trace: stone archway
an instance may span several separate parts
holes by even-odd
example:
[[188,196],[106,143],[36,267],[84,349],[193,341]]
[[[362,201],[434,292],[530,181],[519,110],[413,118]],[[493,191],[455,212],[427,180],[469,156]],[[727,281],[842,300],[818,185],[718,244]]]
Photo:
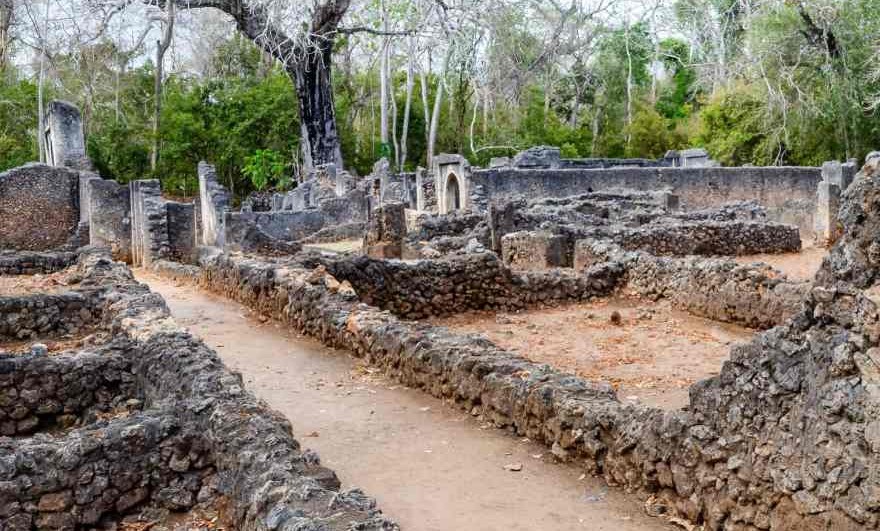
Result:
[[446,211],[450,212],[461,209],[461,200],[460,185],[457,177],[455,173],[450,173],[447,177],[445,195],[446,202],[445,200]]

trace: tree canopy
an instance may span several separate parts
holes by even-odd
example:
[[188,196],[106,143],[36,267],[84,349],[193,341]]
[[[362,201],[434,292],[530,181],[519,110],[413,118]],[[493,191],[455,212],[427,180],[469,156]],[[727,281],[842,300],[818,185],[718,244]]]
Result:
[[[170,15],[165,1],[97,0],[1,0],[0,5],[0,171],[39,158],[39,104],[55,97],[72,101],[83,109],[89,154],[102,175],[122,181],[158,177],[169,195],[192,195],[196,189],[195,164],[203,158],[217,165],[220,178],[239,195],[255,189],[291,186],[292,178],[314,155],[315,132],[302,125],[316,116],[302,109],[311,104],[299,77],[321,67],[330,76],[327,93],[345,167],[364,175],[381,155],[405,171],[426,165],[435,152],[460,152],[477,165],[537,144],[559,145],[567,157],[660,157],[668,149],[702,146],[722,164],[816,165],[825,160],[859,158],[880,145],[878,106],[880,102],[880,12],[871,0],[466,0],[375,0],[290,3],[271,0],[252,0],[244,14],[221,9],[185,9],[224,3],[175,1],[180,9]],[[168,54],[155,54],[165,33],[172,34]],[[242,27],[257,12],[265,27]]]

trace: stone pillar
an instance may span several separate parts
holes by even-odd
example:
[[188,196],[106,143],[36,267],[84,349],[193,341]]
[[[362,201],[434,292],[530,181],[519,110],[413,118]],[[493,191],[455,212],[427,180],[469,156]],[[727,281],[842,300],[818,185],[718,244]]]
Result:
[[88,223],[90,220],[90,212],[91,208],[90,203],[90,191],[91,193],[90,182],[97,180],[101,180],[101,177],[95,173],[91,172],[81,172],[79,179],[79,193],[80,215],[80,223]]
[[435,192],[435,182],[433,177],[429,176],[425,168],[418,167],[416,171],[416,209],[421,211],[436,212],[437,208],[437,204]]
[[131,196],[129,188],[114,181],[99,179],[93,179],[87,182],[88,191],[87,195],[88,199],[87,211],[89,212],[89,240],[91,245],[104,246],[109,247],[114,259],[132,263],[132,230],[131,219],[132,211]]
[[168,201],[165,205],[166,209],[169,253],[171,259],[188,264],[196,264],[197,254],[197,241],[196,230],[195,209],[193,204]]
[[814,221],[816,238],[817,245],[826,246],[832,246],[841,235],[841,228],[837,220],[840,204],[841,189],[837,184],[830,182],[824,181],[819,183],[817,194],[817,209]]
[[366,255],[374,258],[393,259],[398,259],[402,257],[403,245],[406,234],[406,224],[405,205],[401,203],[391,203],[380,206],[373,210],[367,230],[365,234],[363,247]]
[[225,212],[230,209],[231,200],[230,195],[224,186],[219,184],[214,166],[203,161],[198,164],[199,186],[199,196],[201,231],[199,242],[203,245],[210,246],[223,247],[225,231],[223,227]]
[[85,170],[91,169],[91,165],[87,157],[86,152],[82,120],[80,112],[73,104],[63,101],[56,101],[49,103],[45,118],[46,122],[45,138],[46,160],[49,165],[69,167],[74,169]]

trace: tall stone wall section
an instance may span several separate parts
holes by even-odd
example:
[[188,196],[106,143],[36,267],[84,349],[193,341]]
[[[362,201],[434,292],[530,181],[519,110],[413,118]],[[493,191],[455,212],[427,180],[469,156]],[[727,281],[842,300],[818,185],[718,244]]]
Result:
[[91,245],[105,246],[109,247],[114,259],[132,263],[132,195],[129,186],[122,185],[114,181],[93,178],[87,180],[84,184],[88,191],[85,195],[88,202],[88,209],[89,237]]
[[200,211],[199,220],[201,227],[200,245],[223,247],[225,234],[224,224],[226,211],[231,208],[231,198],[227,190],[218,182],[215,169],[212,165],[201,161],[198,166],[199,186],[200,195],[199,199]]
[[132,263],[137,266],[149,266],[153,261],[168,258],[170,251],[167,212],[164,200],[161,196],[160,184],[158,180],[141,180],[130,183],[132,222]]
[[39,164],[29,164],[0,173],[0,249],[11,249],[35,251],[46,251],[77,244],[80,216],[79,191],[80,173],[70,169]]
[[619,168],[597,169],[527,169],[501,168],[472,171],[470,178],[474,186],[481,186],[490,203],[507,201],[522,197],[560,197],[580,195],[588,192],[625,189],[647,191],[668,190],[680,197],[682,209],[693,210],[719,206],[729,202],[754,200],[767,208],[769,220],[798,226],[804,239],[812,239],[814,232],[814,217],[816,209],[816,192],[818,184],[822,179],[820,168],[790,167],[730,168],[709,167],[705,168]]
[[193,204],[168,201],[164,204],[166,209],[169,249],[168,258],[187,264],[195,263],[197,256],[197,231],[195,215],[195,208]]

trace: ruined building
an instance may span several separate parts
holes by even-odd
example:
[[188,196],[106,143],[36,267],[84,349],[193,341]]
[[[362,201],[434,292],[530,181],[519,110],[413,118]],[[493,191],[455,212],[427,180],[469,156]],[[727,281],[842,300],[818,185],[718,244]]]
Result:
[[[0,175],[0,280],[23,291],[0,295],[0,519],[3,529],[92,528],[147,512],[193,514],[227,505],[230,527],[246,529],[397,529],[360,490],[342,491],[335,474],[297,444],[286,420],[255,399],[209,347],[175,325],[163,300],[134,279],[125,261],[236,300],[283,326],[364,359],[393,379],[447,401],[490,424],[547,446],[550,455],[648,500],[653,513],[718,530],[873,529],[880,527],[874,495],[880,492],[880,394],[880,308],[875,291],[880,268],[880,154],[872,154],[858,174],[854,162],[830,162],[819,168],[722,168],[692,149],[655,160],[563,160],[555,148],[535,148],[480,170],[458,155],[439,155],[429,170],[398,174],[381,161],[365,179],[331,166],[319,168],[289,193],[251,199],[238,211],[209,164],[198,165],[200,192],[194,204],[167,201],[155,180],[120,185],[93,174],[67,134],[79,134],[71,108],[58,104],[49,112],[64,112],[62,127],[49,120],[54,164],[24,166]],[[550,334],[517,353],[503,343],[535,335],[522,316],[551,323],[560,342],[568,327],[621,336],[643,330],[652,335],[624,363],[583,365],[540,348]],[[660,384],[662,360],[685,354],[660,352],[659,343],[680,331],[649,327],[672,316],[728,326],[742,338],[707,371],[694,359],[677,360],[687,383]],[[815,274],[791,275],[761,261],[804,256],[818,256]],[[466,315],[484,329],[507,326],[497,338],[470,334],[455,318]],[[43,275],[61,275],[51,290],[39,282]],[[713,342],[708,331],[689,345]]]

